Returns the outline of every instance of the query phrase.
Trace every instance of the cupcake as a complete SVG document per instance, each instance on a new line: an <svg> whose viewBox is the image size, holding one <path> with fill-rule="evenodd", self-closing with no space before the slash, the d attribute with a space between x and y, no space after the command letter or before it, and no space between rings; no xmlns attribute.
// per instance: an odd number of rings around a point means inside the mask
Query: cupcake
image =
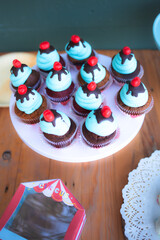
<svg viewBox="0 0 160 240"><path fill-rule="evenodd" d="M56 110L52 109L48 110L48 109L41 114L40 119L40 128L46 141L48 142L55 147L60 148L65 147L71 144L71 143L75 137L77 131L77 127L75 122L65 114L63 112Z"/></svg>
<svg viewBox="0 0 160 240"><path fill-rule="evenodd" d="M32 69L25 64L23 64L19 61L16 59L14 60L13 61L13 65L10 71L11 71L10 80L11 84L10 85L13 92L15 92L18 88L19 86L24 84L28 87L32 87L34 89L39 90L41 84L41 80L40 73L37 71Z"/></svg>
<svg viewBox="0 0 160 240"><path fill-rule="evenodd" d="M37 65L40 70L42 74L42 75L46 77L48 73L52 70L53 66L54 63L58 61L59 62L64 66L65 66L65 62L63 58L59 55L56 49L52 46L51 46L49 42L45 41L41 43L40 42L39 49L37 55Z"/></svg>
<svg viewBox="0 0 160 240"><path fill-rule="evenodd" d="M83 116L87 116L90 111L97 109L101 106L102 102L102 97L101 92L97 87L95 82L91 82L88 84L84 84L84 85L79 87L75 94L74 99L73 97L72 107L73 111L78 115Z"/></svg>
<svg viewBox="0 0 160 240"><path fill-rule="evenodd" d="M82 85L86 83L89 83L93 81L97 84L97 87L101 90L102 90L106 87L109 87L112 82L109 78L110 75L108 70L103 66L99 63L97 57L93 56L89 58L88 61L83 64L78 75L78 80L81 86Z"/></svg>
<svg viewBox="0 0 160 240"><path fill-rule="evenodd" d="M112 58L111 67L110 71L116 83L122 85L127 82L125 81L130 81L136 76L141 78L143 76L144 70L143 72L143 67L141 66L139 61L137 60L136 59L134 54L129 47L126 46L116 55Z"/></svg>
<svg viewBox="0 0 160 240"><path fill-rule="evenodd" d="M53 68L48 75L46 79L46 94L49 99L53 102L64 102L68 100L72 95L75 89L75 86L72 80L72 78L70 72L64 67L61 66L63 65L59 62L55 62Z"/></svg>
<svg viewBox="0 0 160 240"><path fill-rule="evenodd" d="M71 40L66 44L65 49L66 52L69 60L73 65L77 65L75 66L81 67L84 62L88 60L88 58L95 55L94 51L92 49L91 45L87 42L82 39L78 36L76 35L72 35L71 38Z"/></svg>
<svg viewBox="0 0 160 240"><path fill-rule="evenodd" d="M38 123L39 122L39 118L40 116L47 107L47 102L44 96L43 96L34 89L27 87L25 86L27 85L20 85L17 90L15 94L16 99L15 108L14 108L16 116L24 122L30 124Z"/></svg>
<svg viewBox="0 0 160 240"><path fill-rule="evenodd" d="M131 115L140 115L148 112L152 109L153 105L153 98L151 94L147 89L143 83L141 81L139 77L135 77L131 82L129 81L127 81L124 85L119 91L117 95L117 103L119 108L124 112Z"/></svg>
<svg viewBox="0 0 160 240"><path fill-rule="evenodd" d="M91 111L88 115L85 121L82 126L82 137L87 144L92 147L102 147L110 143L115 138L117 129L117 121L111 110L108 106L104 106L103 108L100 108L96 110Z"/></svg>

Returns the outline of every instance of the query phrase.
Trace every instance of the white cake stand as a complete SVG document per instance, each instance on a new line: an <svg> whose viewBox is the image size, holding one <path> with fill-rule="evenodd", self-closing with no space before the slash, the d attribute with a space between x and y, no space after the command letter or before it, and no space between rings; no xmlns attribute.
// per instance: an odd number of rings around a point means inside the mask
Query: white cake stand
<svg viewBox="0 0 160 240"><path fill-rule="evenodd" d="M89 147L83 140L81 136L80 131L81 125L84 120L82 117L76 116L73 112L71 108L71 100L65 106L61 104L53 105L52 108L55 108L66 113L76 121L79 126L78 134L74 140L71 145L61 149L58 149L52 146L45 141L42 134L38 123L33 125L29 125L24 123L17 118L14 112L15 99L13 93L10 101L10 112L11 120L15 129L20 137L31 149L44 156L48 158L60 161L69 162L87 162L100 159L111 155L124 148L127 144L131 142L133 138L137 135L143 123L145 115L142 115L134 118L128 115L121 112L116 105L115 101L115 97L120 87L113 83L109 88L103 91L103 97L105 105L107 104L111 109L114 114L117 118L119 128L116 139L108 145L104 147L96 149ZM99 55L99 62L105 66L109 69L111 58L103 55ZM74 68L70 68L74 83L77 82L77 72ZM61 55L66 59L66 54Z"/></svg>

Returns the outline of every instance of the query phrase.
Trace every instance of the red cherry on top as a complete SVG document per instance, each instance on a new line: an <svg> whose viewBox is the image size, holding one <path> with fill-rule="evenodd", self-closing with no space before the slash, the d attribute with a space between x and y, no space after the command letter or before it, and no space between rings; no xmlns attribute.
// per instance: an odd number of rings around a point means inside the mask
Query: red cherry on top
<svg viewBox="0 0 160 240"><path fill-rule="evenodd" d="M123 49L123 54L128 55L131 53L131 49L127 46L126 45Z"/></svg>
<svg viewBox="0 0 160 240"><path fill-rule="evenodd" d="M110 117L112 112L111 111L110 107L106 106L105 106L101 109L101 113L103 117L108 118Z"/></svg>
<svg viewBox="0 0 160 240"><path fill-rule="evenodd" d="M97 57L93 56L89 58L87 62L90 66L95 66L98 62L98 61Z"/></svg>
<svg viewBox="0 0 160 240"><path fill-rule="evenodd" d="M71 37L71 41L74 43L78 43L80 41L80 37L77 35L72 35Z"/></svg>
<svg viewBox="0 0 160 240"><path fill-rule="evenodd" d="M27 89L26 85L20 85L18 88L18 92L20 95L24 95L27 91Z"/></svg>
<svg viewBox="0 0 160 240"><path fill-rule="evenodd" d="M47 41L45 41L41 43L40 44L39 46L41 50L44 50L49 48L50 47L50 43Z"/></svg>
<svg viewBox="0 0 160 240"><path fill-rule="evenodd" d="M93 82L90 82L87 86L88 90L90 91L94 91L96 88L96 83L92 81Z"/></svg>
<svg viewBox="0 0 160 240"><path fill-rule="evenodd" d="M52 122L54 119L55 118L53 113L51 113L53 112L49 110L45 110L43 113L44 119L48 122Z"/></svg>
<svg viewBox="0 0 160 240"><path fill-rule="evenodd" d="M17 68L20 68L22 64L21 63L19 60L15 59L13 61L13 66Z"/></svg>
<svg viewBox="0 0 160 240"><path fill-rule="evenodd" d="M131 85L134 87L138 87L140 85L141 81L139 77L135 77L131 82Z"/></svg>
<svg viewBox="0 0 160 240"><path fill-rule="evenodd" d="M62 68L62 64L59 62L55 62L53 66L53 69L57 71L60 71Z"/></svg>

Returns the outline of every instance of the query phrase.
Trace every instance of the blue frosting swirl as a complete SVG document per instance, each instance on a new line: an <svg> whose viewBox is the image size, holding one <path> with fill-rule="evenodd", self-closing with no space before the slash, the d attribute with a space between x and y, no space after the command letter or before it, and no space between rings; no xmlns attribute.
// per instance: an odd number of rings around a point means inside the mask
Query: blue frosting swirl
<svg viewBox="0 0 160 240"><path fill-rule="evenodd" d="M21 111L27 113L25 114L30 114L37 110L41 105L43 101L43 99L41 95L35 90L33 88L32 93L33 91L34 95L30 93L29 94L29 99L28 101L25 97L23 102L22 103L20 99L17 101L16 102L17 108Z"/></svg>
<svg viewBox="0 0 160 240"><path fill-rule="evenodd" d="M26 66L23 68L23 73L20 68L18 71L18 73L16 77L13 73L10 75L10 79L14 87L17 87L25 83L28 78L32 72L32 69L30 67Z"/></svg>
<svg viewBox="0 0 160 240"><path fill-rule="evenodd" d="M101 94L98 94L98 98L96 98L95 94L90 94L90 96L87 96L87 93L84 93L82 89L82 87L79 87L75 95L75 100L78 105L87 110L94 110L98 108L99 108L102 103L102 98Z"/></svg>
<svg viewBox="0 0 160 240"><path fill-rule="evenodd" d="M94 81L96 84L100 82L105 78L106 74L106 70L100 63L96 64L99 66L97 67L101 70L95 69L94 70ZM83 64L80 70L80 72L82 79L87 83L91 83L89 82L93 81L93 77L92 73L88 73L85 71L84 70L84 64Z"/></svg>
<svg viewBox="0 0 160 240"><path fill-rule="evenodd" d="M55 50L49 53L41 53L40 55L40 51L38 51L37 56L37 64L38 68L43 69L41 70L47 71L51 70L53 68L53 64L57 61L59 62L60 61L60 57L56 49Z"/></svg>
<svg viewBox="0 0 160 240"><path fill-rule="evenodd" d="M91 111L88 115L85 122L85 125L87 129L88 130L93 133L99 136L102 136L103 137L111 135L117 128L117 120L113 114L112 112L112 114L114 121L112 122L106 119L107 120L101 121L102 122L98 123L96 117L94 113L94 111Z"/></svg>
<svg viewBox="0 0 160 240"><path fill-rule="evenodd" d="M112 66L115 71L121 74L128 74L132 73L136 70L137 66L137 61L133 53L131 53L133 57L132 56L131 60L126 59L124 63L122 65L122 59L119 53L113 58L112 62Z"/></svg>
<svg viewBox="0 0 160 240"><path fill-rule="evenodd" d="M88 42L84 41L82 45L82 42L80 41L78 46L71 47L68 51L67 48L68 42L67 45L65 47L65 51L66 51L68 55L74 59L78 60L82 60L89 57L91 55L92 49L91 45ZM85 46L85 47L83 46L84 44Z"/></svg>
<svg viewBox="0 0 160 240"><path fill-rule="evenodd" d="M68 74L61 73L61 81L59 81L58 76L58 74L54 74L53 77L51 77L52 73L52 71L49 73L46 79L46 84L47 88L48 88L53 91L58 92L63 91L69 88L72 82L72 78L70 72L67 70L64 71Z"/></svg>
<svg viewBox="0 0 160 240"><path fill-rule="evenodd" d="M42 120L43 116L43 113L40 117L40 127L42 131L43 132L49 134L57 135L58 136L62 136L67 133L70 128L71 124L71 122L67 115L62 112L57 110L57 111L62 117L61 119L60 117L55 120L55 126L50 122L48 122L44 120Z"/></svg>
<svg viewBox="0 0 160 240"><path fill-rule="evenodd" d="M129 87L128 83L125 83L120 92L120 96L121 100L126 106L133 107L139 107L143 106L147 103L148 99L148 91L144 84L142 82L143 88L144 86L145 92L143 93L138 93L138 96L136 97L131 95L131 92L128 93L130 94L127 94Z"/></svg>

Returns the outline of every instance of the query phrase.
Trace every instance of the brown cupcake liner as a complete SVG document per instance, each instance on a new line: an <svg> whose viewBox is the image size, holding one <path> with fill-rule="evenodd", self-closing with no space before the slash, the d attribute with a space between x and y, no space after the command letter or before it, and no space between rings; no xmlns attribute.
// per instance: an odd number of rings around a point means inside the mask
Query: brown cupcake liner
<svg viewBox="0 0 160 240"><path fill-rule="evenodd" d="M73 103L74 98L73 98L71 103L71 107L74 112L79 116L84 117L85 117L90 113L83 113L78 111L74 108Z"/></svg>
<svg viewBox="0 0 160 240"><path fill-rule="evenodd" d="M34 119L21 119L24 123L29 124L34 124L39 123L40 119L39 121L39 117L38 117Z"/></svg>
<svg viewBox="0 0 160 240"><path fill-rule="evenodd" d="M52 141L47 138L43 135L44 138L48 143L57 148L63 148L69 146L73 141L76 136L78 128L77 124L76 123L76 128L71 137L70 138L65 140L66 141L56 142ZM58 136L57 137L58 139Z"/></svg>
<svg viewBox="0 0 160 240"><path fill-rule="evenodd" d="M83 133L82 129L83 125L85 122L85 120L81 125L80 131L81 133L82 139L83 139L85 143L88 143L86 144L93 148L100 148L104 147L113 142L116 138L119 131L119 130L118 128L115 132L115 135L111 138L107 140L109 141L105 140L107 141L103 143L92 143L86 139L86 138Z"/></svg>
<svg viewBox="0 0 160 240"><path fill-rule="evenodd" d="M44 95L53 103L63 103L64 101L64 103L68 101L73 95L76 90L76 85L74 85L73 91L68 94L67 96L59 98L55 98L48 95L46 91L46 87L44 87Z"/></svg>
<svg viewBox="0 0 160 240"><path fill-rule="evenodd" d="M69 70L72 69L77 70L75 71L79 71L82 65L92 56L96 56L98 59L98 53L94 50L93 49L91 55L87 58L83 60L79 60L79 62L77 59L75 63L73 58L73 61L72 58L67 55L68 62L68 66Z"/></svg>
<svg viewBox="0 0 160 240"><path fill-rule="evenodd" d="M28 115L23 112L21 112L17 107L15 102L14 108L14 111L17 118L27 124L35 124L39 122L40 120L40 116L44 111L50 107L50 104L46 98L42 95L43 99L43 102L39 109L38 109L34 112L32 114L28 114ZM37 112L38 115L34 114ZM24 113L24 117L23 115Z"/></svg>
<svg viewBox="0 0 160 240"><path fill-rule="evenodd" d="M101 91L106 89L110 87L113 82L113 78L110 74L106 67L104 66L103 66L106 70L107 72L105 78L100 82L96 84L97 86ZM80 86L81 86L87 83L86 81L85 83L85 79L84 81L80 74L80 73L79 71L78 78L78 82Z"/></svg>
<svg viewBox="0 0 160 240"><path fill-rule="evenodd" d="M133 79L124 79L123 77L119 77L114 74L112 70L111 65L109 70L111 75L112 75L113 79L114 82L120 86L123 86L127 81L131 81ZM142 78L144 74L144 70L142 65L140 65L140 70L137 76L137 77Z"/></svg>
<svg viewBox="0 0 160 240"><path fill-rule="evenodd" d="M38 93L39 92L43 84L43 79L41 75L39 79L39 81L31 88L35 89ZM17 91L18 87L17 88L16 90L12 85L11 80L10 82L10 88L13 93L15 93ZM24 84L25 86L25 83Z"/></svg>
<svg viewBox="0 0 160 240"><path fill-rule="evenodd" d="M87 113L81 112L76 109L75 108L73 104L74 98L72 98L71 103L71 107L72 109L78 116L85 117L93 110L87 110L88 112ZM103 105L103 101L102 104L98 107L101 107ZM81 108L83 109L82 106ZM85 108L84 110L86 110Z"/></svg>
<svg viewBox="0 0 160 240"><path fill-rule="evenodd" d="M116 97L115 98L116 104L117 106L122 112L132 116L138 116L148 113L152 109L154 105L154 101L153 97L149 91L148 94L149 92L148 102L142 107L132 108L127 106L121 101L120 97L119 93L120 95L120 89L119 92L118 92ZM119 102L118 100L119 98Z"/></svg>
<svg viewBox="0 0 160 240"><path fill-rule="evenodd" d="M110 76L108 81L107 82L103 87L99 88L101 91L108 89L112 84L113 83L113 79L112 76Z"/></svg>

